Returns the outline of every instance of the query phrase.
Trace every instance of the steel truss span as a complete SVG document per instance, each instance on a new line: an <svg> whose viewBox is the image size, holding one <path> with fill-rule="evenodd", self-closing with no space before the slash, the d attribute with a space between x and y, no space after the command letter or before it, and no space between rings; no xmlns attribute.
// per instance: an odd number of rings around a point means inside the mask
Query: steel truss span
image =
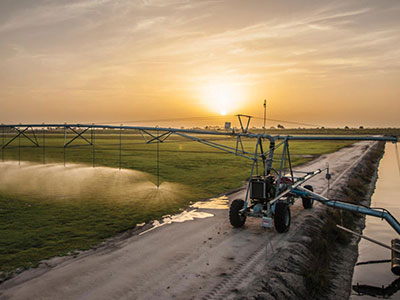
<svg viewBox="0 0 400 300"><path fill-rule="evenodd" d="M302 198L305 210L311 208L314 200L330 207L351 211L384 219L389 223L396 232L400 235L400 223L386 210L379 210L329 199L314 192L310 185L301 186L315 176L326 171L326 176L328 187L330 178L329 167L311 172L301 172L293 170L290 155L289 141L380 141L397 143L397 136L301 136L258 134L249 132L249 127L251 116L243 115L238 115L240 126L239 131L213 131L156 127L100 125L92 124L0 124L0 130L2 145L2 158L4 162L4 150L12 145L14 141L18 140L18 160L20 161L21 138L25 138L32 147L42 148L43 163L46 163L46 134L51 133L56 129L64 135L63 149L65 166L67 148L80 145L71 145L77 140L84 140L84 146L90 146L92 153L92 163L95 168L96 155L96 131L103 130L109 130L119 136L119 166L121 170L122 150L122 131L135 131L140 134L145 144L157 143L155 160L157 171L157 188L160 184L159 177L159 144L164 142L172 135L203 144L207 146L251 160L252 164L245 199L238 199L233 202L229 212L231 224L236 227L242 227L247 216L262 218L269 227L274 217L275 228L279 232L286 232L290 225L290 207L297 198ZM246 151L242 142L242 138L255 139L255 152ZM282 151L279 155L277 168L273 168L275 150L282 147ZM219 141L228 139L236 142L235 146L225 145ZM400 257L400 247L391 247L393 253ZM400 264L393 267L394 272L400 274ZM258 163L262 163L261 176L258 172ZM226 139L215 140L215 137L226 137ZM83 134L90 134L89 138ZM241 120L247 118L246 122Z"/></svg>
<svg viewBox="0 0 400 300"><path fill-rule="evenodd" d="M283 145L283 153L280 159L281 163L279 174L280 179L284 167L288 161L289 165L291 171L291 165L288 142L292 140L296 141L387 141L397 143L397 137L391 136L302 136L257 134L249 132L250 121L252 117L247 115L237 115L240 125L240 129L236 131L214 131L157 127L137 126L86 124L69 124L65 123L35 124L0 124L0 131L2 143L2 161L4 161L4 153L5 149L12 146L13 142L18 141L18 161L20 162L21 137L26 139L32 147L42 148L43 163L46 163L46 134L50 132L54 134L53 128L63 132L64 137L64 141L62 146L64 155L64 166L66 163L66 158L67 148L81 146L83 145L71 145L78 140L83 140L85 145L91 147L92 153L92 165L95 166L95 155L96 151L95 138L96 131L101 130L110 130L111 133L119 134L119 167L121 170L122 146L122 132L130 130L137 131L142 136L144 143L148 144L153 143L161 143L165 141L172 135L173 135L203 144L213 148L245 158L253 161L253 165L250 176L253 176L254 169L261 160L264 167L264 176L269 175L272 170L272 164L275 150ZM241 138L255 139L256 143L254 152L245 151ZM234 147L209 139L213 136L237 139ZM269 142L268 150L264 151L264 141ZM159 164L159 147L157 147L157 167ZM84 134L90 134L90 138L85 137Z"/></svg>

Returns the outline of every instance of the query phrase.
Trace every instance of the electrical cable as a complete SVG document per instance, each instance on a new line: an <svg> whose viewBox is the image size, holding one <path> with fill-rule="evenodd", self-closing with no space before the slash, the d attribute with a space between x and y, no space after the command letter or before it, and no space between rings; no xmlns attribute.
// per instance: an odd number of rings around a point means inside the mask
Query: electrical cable
<svg viewBox="0 0 400 300"><path fill-rule="evenodd" d="M233 118L237 116L235 115L214 115L210 116L198 116L188 117L174 118L156 119L140 120L118 121L107 121L97 122L101 124L103 123L107 124L136 123L155 123L159 122L178 121L204 120L211 119L222 119L226 120L228 117ZM320 125L307 123L290 121L277 119L266 118L267 121L271 121L297 125L309 126L314 127L323 127ZM253 119L264 120L264 118L262 117L252 117Z"/></svg>
<svg viewBox="0 0 400 300"><path fill-rule="evenodd" d="M306 123L296 122L283 120L273 119L268 118L265 120L279 122L283 123L287 123L296 125L300 125L316 127L321 127L321 125L312 124ZM252 117L255 119L262 119L263 121L263 118L259 117Z"/></svg>
<svg viewBox="0 0 400 300"><path fill-rule="evenodd" d="M120 123L118 124L125 123L151 123L171 121L183 121L198 120L207 119L218 118L222 118L226 119L228 117L234 117L234 115L214 115L212 116L202 116L192 117L172 118L160 119L140 120L120 121L112 121L98 122L101 123L113 124Z"/></svg>

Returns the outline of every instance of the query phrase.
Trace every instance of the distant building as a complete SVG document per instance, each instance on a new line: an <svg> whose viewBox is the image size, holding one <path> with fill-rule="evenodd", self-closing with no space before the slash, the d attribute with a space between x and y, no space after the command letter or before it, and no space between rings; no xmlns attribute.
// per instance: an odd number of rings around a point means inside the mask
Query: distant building
<svg viewBox="0 0 400 300"><path fill-rule="evenodd" d="M231 128L231 122L225 122L225 126L223 127L227 130L230 130Z"/></svg>

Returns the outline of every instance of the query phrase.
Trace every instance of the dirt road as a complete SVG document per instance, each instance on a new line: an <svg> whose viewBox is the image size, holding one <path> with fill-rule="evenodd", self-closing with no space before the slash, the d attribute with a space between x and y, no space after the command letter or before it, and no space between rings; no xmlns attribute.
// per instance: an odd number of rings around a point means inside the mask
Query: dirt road
<svg viewBox="0 0 400 300"><path fill-rule="evenodd" d="M56 259L39 268L26 271L0 285L0 299L184 299L227 299L246 294L247 285L268 262L268 258L289 242L291 233L279 234L273 229L267 231L262 228L260 219L248 218L243 229L231 228L228 218L227 202L237 198L244 198L244 189L231 195L196 205L190 210L167 220L166 225L157 227L152 230L137 232L126 238L117 238L94 250L87 251L75 257ZM339 182L346 179L339 177L353 162L357 160L371 143L361 142L353 146L319 158L302 167L302 170L312 170L325 167L328 162L333 176L332 181L339 178ZM292 227L300 226L306 216L312 214L312 210L303 210L300 200L291 207L292 217ZM316 192L323 192L326 186L324 175L319 175L310 182Z"/></svg>

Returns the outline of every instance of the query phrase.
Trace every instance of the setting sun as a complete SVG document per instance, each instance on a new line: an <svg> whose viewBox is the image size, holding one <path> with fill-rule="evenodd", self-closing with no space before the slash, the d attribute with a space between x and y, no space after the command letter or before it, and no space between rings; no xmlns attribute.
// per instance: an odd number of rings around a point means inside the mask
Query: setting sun
<svg viewBox="0 0 400 300"><path fill-rule="evenodd" d="M237 84L225 82L219 82L217 83L210 83L204 87L203 96L203 100L208 109L212 111L221 115L227 115L228 113L232 113L240 107L240 101L243 101L243 91L241 87Z"/></svg>

